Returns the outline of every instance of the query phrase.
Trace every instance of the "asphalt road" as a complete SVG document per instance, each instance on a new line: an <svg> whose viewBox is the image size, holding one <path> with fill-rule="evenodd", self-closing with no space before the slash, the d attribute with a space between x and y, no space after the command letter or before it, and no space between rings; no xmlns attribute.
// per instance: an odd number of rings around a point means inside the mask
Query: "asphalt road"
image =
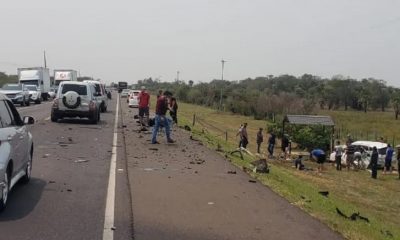
<svg viewBox="0 0 400 240"><path fill-rule="evenodd" d="M34 153L32 179L28 185L17 184L11 193L8 206L0 215L0 239L21 240L69 239L74 240L92 240L103 239L103 233L110 161L112 152L116 100L109 102L108 112L101 115L101 122L97 125L90 124L85 120L76 119L64 120L57 123L50 122L50 114L51 102L45 102L41 104L17 108L22 116L33 116L37 122L29 127L34 139ZM117 163L115 210L114 239L132 239L131 204L124 159L124 148L121 134L117 143L118 154L122 156Z"/></svg>

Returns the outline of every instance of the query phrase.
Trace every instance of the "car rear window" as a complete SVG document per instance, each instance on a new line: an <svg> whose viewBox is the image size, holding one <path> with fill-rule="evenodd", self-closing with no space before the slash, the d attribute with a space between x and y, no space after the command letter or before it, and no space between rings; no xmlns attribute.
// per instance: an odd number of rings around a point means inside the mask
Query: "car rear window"
<svg viewBox="0 0 400 240"><path fill-rule="evenodd" d="M87 89L86 85L69 84L64 84L62 88L62 94L64 94L69 91L73 91L78 93L80 95L87 95Z"/></svg>
<svg viewBox="0 0 400 240"><path fill-rule="evenodd" d="M101 89L100 84L95 84L94 83L96 92L101 93L102 93Z"/></svg>

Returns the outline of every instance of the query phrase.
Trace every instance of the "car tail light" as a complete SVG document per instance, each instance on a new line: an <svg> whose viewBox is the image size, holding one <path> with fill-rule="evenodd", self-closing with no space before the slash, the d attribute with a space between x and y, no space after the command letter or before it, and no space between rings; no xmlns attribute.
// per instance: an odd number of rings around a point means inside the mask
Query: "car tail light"
<svg viewBox="0 0 400 240"><path fill-rule="evenodd" d="M59 100L57 97L55 100L54 98L53 104L53 108L58 108L59 106Z"/></svg>
<svg viewBox="0 0 400 240"><path fill-rule="evenodd" d="M94 110L96 107L96 105L94 101L90 101L89 105L89 109L92 110Z"/></svg>

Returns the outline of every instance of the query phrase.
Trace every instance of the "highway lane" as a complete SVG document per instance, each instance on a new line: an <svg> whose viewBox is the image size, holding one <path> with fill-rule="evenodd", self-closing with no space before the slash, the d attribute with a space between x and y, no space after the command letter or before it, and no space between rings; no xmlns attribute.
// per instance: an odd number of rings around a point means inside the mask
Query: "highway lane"
<svg viewBox="0 0 400 240"><path fill-rule="evenodd" d="M50 121L50 114L51 102L17 108L22 116L33 116L37 122L29 127L34 138L34 148L33 169L31 182L27 185L17 184L10 195L8 207L0 215L0 239L24 240L29 239L102 239L103 235L104 213L107 191L114 127L116 100L109 102L109 111L101 115L101 122L97 125L89 124L88 120L73 119L65 120L55 123ZM119 204L116 210L114 239L128 239L131 235L131 216L129 195L124 168L124 162L118 162L117 189L116 203ZM120 137L117 144L122 146L124 140Z"/></svg>

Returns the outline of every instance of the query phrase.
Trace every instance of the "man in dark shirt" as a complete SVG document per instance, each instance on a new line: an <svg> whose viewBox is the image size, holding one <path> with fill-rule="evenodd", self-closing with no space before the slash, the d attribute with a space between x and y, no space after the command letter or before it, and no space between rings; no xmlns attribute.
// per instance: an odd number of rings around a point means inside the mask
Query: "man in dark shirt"
<svg viewBox="0 0 400 240"><path fill-rule="evenodd" d="M172 93L168 91L165 91L162 96L161 96L157 99L156 110L156 114L154 120L154 124L151 143L154 144L158 144L156 137L159 130L160 126L163 126L165 129L167 140L168 143L172 143L175 142L171 139L170 134L170 128L166 115L168 108L168 99L172 97Z"/></svg>
<svg viewBox="0 0 400 240"><path fill-rule="evenodd" d="M268 143L268 147L269 157L272 158L273 156L274 147L276 142L276 137L274 133L272 132L269 138Z"/></svg>

